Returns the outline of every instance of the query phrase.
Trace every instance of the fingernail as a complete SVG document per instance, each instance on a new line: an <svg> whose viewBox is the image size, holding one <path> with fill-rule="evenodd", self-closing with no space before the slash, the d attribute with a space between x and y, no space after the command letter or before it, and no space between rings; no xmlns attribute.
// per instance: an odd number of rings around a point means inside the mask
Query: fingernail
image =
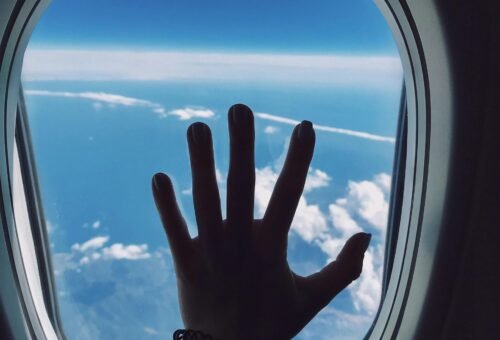
<svg viewBox="0 0 500 340"><path fill-rule="evenodd" d="M237 126L242 126L246 124L250 121L251 113L251 112L250 108L243 104L234 104L230 109L230 117L232 124L236 125Z"/></svg>
<svg viewBox="0 0 500 340"><path fill-rule="evenodd" d="M196 144L200 144L205 143L208 135L208 128L205 123L197 122L192 125L192 132L193 140Z"/></svg>
<svg viewBox="0 0 500 340"><path fill-rule="evenodd" d="M305 142L309 140L312 136L313 132L313 126L311 122L306 120L303 120L299 126L298 131L298 137L300 141L304 143Z"/></svg>
<svg viewBox="0 0 500 340"><path fill-rule="evenodd" d="M362 249L363 254L366 250L367 250L371 240L372 234L370 233L363 233L363 237L361 242L360 240L360 250Z"/></svg>
<svg viewBox="0 0 500 340"><path fill-rule="evenodd" d="M166 182L167 179L165 174L161 173L158 173L153 176L153 182L155 189L156 190L160 192L161 191L164 189Z"/></svg>

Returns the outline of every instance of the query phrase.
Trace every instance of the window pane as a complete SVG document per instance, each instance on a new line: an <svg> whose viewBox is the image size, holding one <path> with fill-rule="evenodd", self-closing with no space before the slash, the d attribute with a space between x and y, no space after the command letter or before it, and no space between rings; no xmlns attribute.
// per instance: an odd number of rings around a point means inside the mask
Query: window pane
<svg viewBox="0 0 500 340"><path fill-rule="evenodd" d="M197 234L192 203L190 170L185 137L187 127L196 120L207 122L213 133L221 198L224 203L228 160L227 108L238 101L251 106L255 113L256 143L256 185L255 217L262 217L283 160L293 126L304 119L313 121L316 131L316 148L308 179L289 236L289 261L292 269L303 276L315 272L336 256L346 239L360 229L374 234L361 277L332 302L299 334L298 338L361 338L370 326L379 304L390 184L402 75L401 63L387 26L373 3L365 1L321 1L299 4L280 1L234 2L139 2L118 6L94 1L54 1L37 28L25 57L23 77L44 206L48 221L63 326L69 339L117 338L121 339L164 338L181 326L171 256L150 192L151 175L162 170L173 178L177 195L193 236Z"/></svg>

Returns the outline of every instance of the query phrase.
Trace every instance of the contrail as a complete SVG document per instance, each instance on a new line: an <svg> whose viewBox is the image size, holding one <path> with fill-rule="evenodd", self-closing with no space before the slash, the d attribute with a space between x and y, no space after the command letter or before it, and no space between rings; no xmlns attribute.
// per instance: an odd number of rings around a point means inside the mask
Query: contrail
<svg viewBox="0 0 500 340"><path fill-rule="evenodd" d="M393 137L382 136L360 131L345 129L329 126L322 125L318 125L314 124L314 129L320 131L324 131L334 133L342 134L365 139L382 142L395 143L395 138ZM295 126L301 121L281 116L274 115L266 113L254 113L258 118L262 119Z"/></svg>

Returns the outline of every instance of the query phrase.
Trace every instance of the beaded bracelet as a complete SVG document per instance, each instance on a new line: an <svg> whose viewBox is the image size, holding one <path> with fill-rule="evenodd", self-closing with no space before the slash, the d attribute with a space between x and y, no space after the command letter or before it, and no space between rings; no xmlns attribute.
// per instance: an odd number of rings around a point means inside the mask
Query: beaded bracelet
<svg viewBox="0 0 500 340"><path fill-rule="evenodd" d="M200 331L179 329L174 332L173 337L174 340L216 340L213 337Z"/></svg>

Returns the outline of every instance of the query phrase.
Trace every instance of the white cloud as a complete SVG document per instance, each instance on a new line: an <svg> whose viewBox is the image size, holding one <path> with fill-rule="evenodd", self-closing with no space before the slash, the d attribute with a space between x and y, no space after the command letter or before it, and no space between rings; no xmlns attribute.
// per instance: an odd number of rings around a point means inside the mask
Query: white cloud
<svg viewBox="0 0 500 340"><path fill-rule="evenodd" d="M357 280L349 287L355 308L359 311L367 311L371 316L376 312L379 304L381 292L382 272L381 274L382 258L376 255L376 253L371 249L365 253L363 264L363 273L358 280Z"/></svg>
<svg viewBox="0 0 500 340"><path fill-rule="evenodd" d="M258 217L262 217L264 214L268 204L271 197L274 186L278 178L279 174L275 171L269 166L260 169L256 167L255 174L256 178L255 185L255 206Z"/></svg>
<svg viewBox="0 0 500 340"><path fill-rule="evenodd" d="M389 174L385 173L379 173L381 174L377 174L374 178L375 183L381 188L384 193L384 194L388 195L390 193L391 185L391 177Z"/></svg>
<svg viewBox="0 0 500 340"><path fill-rule="evenodd" d="M72 245L71 249L75 251L84 252L90 249L98 249L104 246L105 242L106 244L109 239L109 236L97 236L95 237L90 239L82 244L76 243Z"/></svg>
<svg viewBox="0 0 500 340"><path fill-rule="evenodd" d="M171 338L173 331L182 325L178 302L176 286L176 278L171 257L166 249L161 247L154 252L162 255L140 261L122 261L117 268L115 261L109 260L94 261L80 267L81 271L68 271L65 276L58 276L58 290L67 292L59 301L62 314L72 316L65 321L65 330L70 339L128 339ZM89 333L89 329L95 329L99 332ZM140 310L140 318L136 312Z"/></svg>
<svg viewBox="0 0 500 340"><path fill-rule="evenodd" d="M205 108L185 107L186 108L172 110L167 113L167 115L172 115L176 116L181 120L187 120L195 118L211 118L215 116L215 115L214 111Z"/></svg>
<svg viewBox="0 0 500 340"><path fill-rule="evenodd" d="M124 245L120 243L116 243L108 247L104 248L102 251L104 258L109 259L115 259L120 260L124 259L131 260L137 260L150 258L151 254L147 252L148 248L148 244L136 245L133 244L129 245Z"/></svg>
<svg viewBox="0 0 500 340"><path fill-rule="evenodd" d="M113 108L117 106L132 107L142 107L149 108L161 117L165 117L165 110L162 105L151 101L132 97L109 93L101 92L92 92L88 91L84 92L50 91L46 90L39 90L27 89L23 92L29 96L59 97L91 100L93 108L98 111L102 109L104 104L105 104L109 107Z"/></svg>
<svg viewBox="0 0 500 340"><path fill-rule="evenodd" d="M328 261L334 260L349 237L355 233L362 231L356 219L364 220L374 227L377 234L377 239L384 239L388 210L388 204L387 200L389 195L391 178L388 174L383 173L375 175L373 181L348 181L347 196L339 199L329 205L330 216L334 232L315 242L328 257ZM382 277L383 260L384 252L381 245L370 246L364 257L362 274L359 279L350 285L348 289L351 295L354 306L359 311L372 315L376 312L380 300Z"/></svg>
<svg viewBox="0 0 500 340"><path fill-rule="evenodd" d="M382 173L374 176L373 181L349 181L346 196L338 199L329 204L329 220L317 205L309 204L307 200L307 195L314 190L328 185L331 178L328 174L318 169L309 169L307 189L300 199L292 225L292 230L305 241L319 247L328 258L327 262L334 261L347 240L354 234L364 230L359 224L364 221L375 228L374 241L383 239L385 235L385 224L387 220L388 204L387 199L390 188L390 175ZM382 246L373 242L365 254L363 266L363 271L359 279L348 287L355 308L361 313L359 321L363 322L376 312L380 300L384 251ZM263 216L279 174L271 166L260 169L256 169L256 190L255 199L257 212Z"/></svg>
<svg viewBox="0 0 500 340"><path fill-rule="evenodd" d="M358 225L353 219L345 208L335 204L329 204L329 210L332 223L336 230L339 231L342 237L347 237L363 230Z"/></svg>
<svg viewBox="0 0 500 340"><path fill-rule="evenodd" d="M389 205L386 199L387 194L383 194L387 187L382 187L375 181L365 181L354 182L356 181L349 181L348 188L348 195L344 199L338 200L336 203L357 214L370 224L381 231L385 231L387 223L388 211ZM379 179L384 177L379 175Z"/></svg>
<svg viewBox="0 0 500 340"><path fill-rule="evenodd" d="M300 199L292 224L291 229L298 233L301 238L308 242L310 242L317 238L323 238L328 228L326 219L318 205L312 205L307 203L307 202L303 195Z"/></svg>
<svg viewBox="0 0 500 340"><path fill-rule="evenodd" d="M331 179L331 177L325 172L318 169L314 169L310 168L307 176L304 188L304 192L309 192L315 189L324 187L328 186Z"/></svg>
<svg viewBox="0 0 500 340"><path fill-rule="evenodd" d="M156 107L159 105L151 101L109 93L101 92L74 92L58 91L36 90L27 89L25 92L27 95L36 96L51 96L56 97L77 98L88 99L100 103L125 106L135 106L152 107Z"/></svg>
<svg viewBox="0 0 500 340"><path fill-rule="evenodd" d="M275 126L274 126L269 125L265 127L264 132L264 133L269 134L273 134L279 131L279 128Z"/></svg>
<svg viewBox="0 0 500 340"><path fill-rule="evenodd" d="M82 265L85 265L89 263L90 263L90 258L87 256L85 256L81 258L79 262L81 266Z"/></svg>
<svg viewBox="0 0 500 340"><path fill-rule="evenodd" d="M92 228L94 229L98 229L101 225L101 221L99 220L94 221L92 224Z"/></svg>
<svg viewBox="0 0 500 340"><path fill-rule="evenodd" d="M301 238L308 242L310 242L326 233L327 229L327 222L325 217L318 206L309 204L303 194L299 200L298 205L291 227ZM263 217L279 175L279 173L268 166L261 169L257 168L256 173L255 202L255 207L258 215ZM310 169L308 174L309 178L308 190L328 185L329 177L323 171Z"/></svg>
<svg viewBox="0 0 500 340"><path fill-rule="evenodd" d="M210 81L235 81L277 83L291 85L316 85L394 88L400 90L403 72L399 58L395 56L368 55L364 56L340 55L308 55L233 53L195 53L168 51L92 50L52 49L28 49L24 56L23 78L27 80L88 80L96 81L127 80Z"/></svg>
<svg viewBox="0 0 500 340"><path fill-rule="evenodd" d="M93 101L92 106L97 111L101 110L104 106L104 104L111 108L118 106L131 107L144 107L150 109L161 118L164 118L168 116L174 116L182 120L187 120L195 118L211 118L215 116L214 111L207 108L199 107L187 107L175 109L168 111L160 104L148 100L102 92L77 92L57 91L39 90L27 89L23 92L29 96L58 97L80 99L84 99Z"/></svg>
<svg viewBox="0 0 500 340"><path fill-rule="evenodd" d="M125 245L121 243L115 243L107 247L104 247L111 237L108 236L96 236L81 244L77 243L73 244L70 253L59 253L55 254L57 264L55 266L58 275L65 270L80 270L81 266L86 265L99 260L139 260L151 258L151 254L148 251L148 245L146 244L137 245L133 244ZM97 221L91 225L95 225Z"/></svg>
<svg viewBox="0 0 500 340"><path fill-rule="evenodd" d="M329 126L313 124L316 131L323 131L327 132L340 134L347 135L354 137L376 141L382 142L395 143L395 138L373 134L361 131L352 130ZM259 119L267 120L294 126L300 123L301 121L286 117L267 113L258 112L254 114Z"/></svg>

